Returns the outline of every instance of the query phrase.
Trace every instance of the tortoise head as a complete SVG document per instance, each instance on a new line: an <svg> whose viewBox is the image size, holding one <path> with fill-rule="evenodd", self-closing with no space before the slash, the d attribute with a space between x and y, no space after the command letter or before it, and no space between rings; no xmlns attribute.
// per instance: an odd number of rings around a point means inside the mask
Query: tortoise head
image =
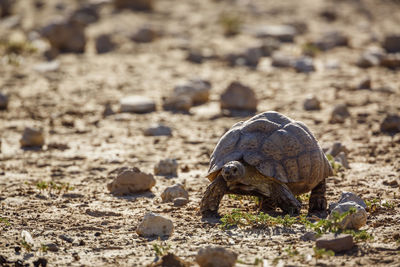
<svg viewBox="0 0 400 267"><path fill-rule="evenodd" d="M245 175L245 168L243 164L241 162L237 161L231 161L227 163L226 163L221 170L221 174L222 176L229 186L229 184L232 184L243 179Z"/></svg>

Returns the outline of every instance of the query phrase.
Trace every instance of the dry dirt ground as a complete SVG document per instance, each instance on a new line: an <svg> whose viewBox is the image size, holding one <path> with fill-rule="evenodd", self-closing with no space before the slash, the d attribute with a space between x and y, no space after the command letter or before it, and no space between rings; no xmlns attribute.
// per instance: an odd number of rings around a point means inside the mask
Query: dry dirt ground
<svg viewBox="0 0 400 267"><path fill-rule="evenodd" d="M155 261L154 244L170 245L170 251L194 265L198 249L210 245L219 245L237 252L241 262L252 263L257 259L265 259L264 266L276 263L282 266L400 266L400 203L399 199L400 169L400 136L381 132L379 126L388 113L400 114L400 72L380 67L361 69L354 64L361 52L370 45L377 44L386 34L400 29L400 5L395 1L261 1L161 0L155 2L155 12L115 11L110 3L104 6L99 21L87 27L88 44L85 54L64 54L59 56L60 67L57 71L41 73L34 70L34 65L45 60L39 52L9 60L4 53L0 71L0 91L11 96L8 110L0 112L0 135L2 142L0 159L0 254L9 261L19 260L29 264L43 256L50 266L143 266ZM329 202L337 201L342 191L353 191L367 201L383 200L376 213L369 213L365 230L374 236L374 240L358 242L352 250L329 257L307 260L307 254L313 255L314 241L303 241L299 238L307 231L303 226L220 229L218 222L203 221L198 214L199 202L209 181L205 178L211 153L220 136L236 122L247 118L220 116L218 97L231 81L239 81L254 89L259 100L258 111L275 110L307 124L325 149L338 141L347 147L350 167L327 179L327 197ZM336 29L349 36L350 45L319 53L314 59L317 70L311 74L296 73L293 69L271 68L269 58L264 58L257 69L229 66L220 60L209 60L200 65L186 61L187 50L193 48L221 56L233 49L248 48L256 39L245 33L225 38L219 19L223 12L239 13L244 25L276 24L298 21L306 23L310 31L297 37L295 43L283 44L280 49L299 56L303 42L319 36L327 30ZM152 174L155 163L164 158L176 158L179 164L178 177L168 178L155 175L157 183L150 193L121 197L111 196L106 186L114 176L113 170L126 166L134 166ZM161 109L161 100L179 81L195 77L205 78L212 83L210 102L193 108L189 114L175 114ZM15 13L20 15L21 23L14 29L1 28L0 34L3 39L17 32L26 34L38 28L54 17L66 14L84 1L45 1L42 9L33 8L34 1L17 1ZM143 215L151 210L171 218L176 226L173 235L163 241L138 236L135 230ZM157 102L157 111L146 114L122 113L103 118L104 104L110 102L117 111L120 98L132 94L147 95ZM178 207L160 201L160 195L164 188L179 182L185 184L191 200L186 206ZM25 126L43 127L46 143L42 150L22 150L18 144ZM127 36L144 23L150 23L163 30L163 36L148 44L135 44ZM101 56L94 52L93 38L102 33L113 33L119 48ZM257 213L256 204L224 197L220 211L223 216L236 208L252 213ZM161 122L173 129L172 137L144 137L142 130L154 122ZM347 103L351 116L342 124L329 124L330 111L337 103ZM74 188L66 194L39 190L36 185L40 181L68 183ZM321 110L312 112L303 110L303 101L311 92L321 99ZM37 246L31 253L21 244L21 230L30 231ZM372 90L352 90L353 85L367 75L372 79ZM336 21L328 22L318 14L327 7L335 10L338 16ZM55 243L59 251L42 251L41 244ZM326 69L323 65L330 60L337 60L340 68ZM288 248L297 249L301 255L290 255ZM308 205L305 201L302 212L306 214ZM65 9L55 8L62 3Z"/></svg>

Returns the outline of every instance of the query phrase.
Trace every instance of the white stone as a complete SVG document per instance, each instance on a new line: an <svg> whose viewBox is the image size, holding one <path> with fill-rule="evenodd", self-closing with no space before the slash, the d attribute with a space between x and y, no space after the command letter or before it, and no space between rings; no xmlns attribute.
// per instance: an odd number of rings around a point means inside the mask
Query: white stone
<svg viewBox="0 0 400 267"><path fill-rule="evenodd" d="M172 131L170 127L160 124L154 124L152 125L146 129L145 128L144 135L147 136L170 136L172 135Z"/></svg>
<svg viewBox="0 0 400 267"><path fill-rule="evenodd" d="M189 196L187 192L182 184L175 184L175 185L168 187L167 187L161 195L163 202L171 202L175 200L173 199L180 198L184 198L188 199Z"/></svg>
<svg viewBox="0 0 400 267"><path fill-rule="evenodd" d="M365 209L366 209L367 206L366 203L363 201L364 200L355 194L351 192L347 192L345 191L341 193L341 196L338 202L338 203L342 203L349 202L351 201L356 203Z"/></svg>
<svg viewBox="0 0 400 267"><path fill-rule="evenodd" d="M136 232L141 236L147 236L145 237L154 236L171 236L174 230L174 226L172 220L155 213L150 212L146 214L145 215L143 219L138 226Z"/></svg>
<svg viewBox="0 0 400 267"><path fill-rule="evenodd" d="M174 89L174 94L177 95L186 95L190 97L194 105L206 103L209 99L210 92L211 86L210 82L204 80L198 79L193 79L181 84L176 85Z"/></svg>
<svg viewBox="0 0 400 267"><path fill-rule="evenodd" d="M120 100L120 112L125 112L142 113L146 113L150 112L155 111L155 102L151 99L147 97L138 95L131 95L133 96L128 96L121 99Z"/></svg>
<svg viewBox="0 0 400 267"><path fill-rule="evenodd" d="M156 182L152 174L147 174L142 172L137 168L124 168L117 176L112 182L107 185L108 190L113 194L118 196L127 195L133 193L141 192L150 190L154 186Z"/></svg>
<svg viewBox="0 0 400 267"><path fill-rule="evenodd" d="M42 147L44 144L44 137L42 131L37 129L27 127L24 131L21 139L20 140L21 147Z"/></svg>
<svg viewBox="0 0 400 267"><path fill-rule="evenodd" d="M330 216L330 218L334 212L341 214L346 212L350 210L353 206L356 210L356 212L352 214L347 215L340 223L342 228L345 229L354 229L358 230L359 229L366 224L367 217L367 213L366 210L355 202L352 201L346 202L338 204L331 212Z"/></svg>

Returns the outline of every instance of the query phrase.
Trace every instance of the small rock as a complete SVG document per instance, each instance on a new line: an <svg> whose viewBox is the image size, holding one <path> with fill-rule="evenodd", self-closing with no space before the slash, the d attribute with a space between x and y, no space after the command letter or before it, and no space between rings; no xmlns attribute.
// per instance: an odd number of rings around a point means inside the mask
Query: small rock
<svg viewBox="0 0 400 267"><path fill-rule="evenodd" d="M48 251L54 252L58 252L59 251L59 247L54 243L49 243L44 245L46 246Z"/></svg>
<svg viewBox="0 0 400 267"><path fill-rule="evenodd" d="M75 240L71 237L67 235L63 234L59 235L59 238L67 242L72 244L74 241Z"/></svg>
<svg viewBox="0 0 400 267"><path fill-rule="evenodd" d="M344 229L355 229L357 230L366 224L367 216L366 210L355 202L351 201L348 202L340 203L337 206L331 210L330 217L331 217L333 213L337 213L341 214L350 210L350 208L355 208L356 212L352 214L347 215L340 223L341 228Z"/></svg>
<svg viewBox="0 0 400 267"><path fill-rule="evenodd" d="M184 261L177 256L171 253L167 253L169 254L163 256L161 259L161 261L149 265L149 267L187 267L191 266L190 263L188 263Z"/></svg>
<svg viewBox="0 0 400 267"><path fill-rule="evenodd" d="M0 0L0 18L6 17L11 15L13 7L16 2L13 0Z"/></svg>
<svg viewBox="0 0 400 267"><path fill-rule="evenodd" d="M0 92L0 110L6 110L8 106L9 101L8 97Z"/></svg>
<svg viewBox="0 0 400 267"><path fill-rule="evenodd" d="M108 34L102 34L97 37L95 41L95 45L97 53L100 54L107 53L115 49L115 44L112 40L111 36Z"/></svg>
<svg viewBox="0 0 400 267"><path fill-rule="evenodd" d="M43 258L39 258L35 261L33 261L33 266L36 267L46 267L48 262L47 259ZM17 266L16 264L15 266Z"/></svg>
<svg viewBox="0 0 400 267"><path fill-rule="evenodd" d="M278 40L282 42L293 42L295 37L297 33L296 29L292 26L286 25L266 25L258 27L256 30L255 28L255 33L256 37L261 38L273 38Z"/></svg>
<svg viewBox="0 0 400 267"><path fill-rule="evenodd" d="M167 176L177 176L178 163L177 163L176 159L164 159L166 160L161 160L156 164L154 168L154 172L156 175Z"/></svg>
<svg viewBox="0 0 400 267"><path fill-rule="evenodd" d="M239 82L232 82L227 88L221 95L220 100L220 105L221 109L234 110L240 110L253 112L257 110L257 106L258 102L255 93L251 88L244 85Z"/></svg>
<svg viewBox="0 0 400 267"><path fill-rule="evenodd" d="M186 205L189 201L188 198L187 198L177 197L179 198L175 198L173 202L174 204L174 206L179 207Z"/></svg>
<svg viewBox="0 0 400 267"><path fill-rule="evenodd" d="M116 113L113 111L111 103L106 103L104 107L103 113L103 117L111 116L112 115Z"/></svg>
<svg viewBox="0 0 400 267"><path fill-rule="evenodd" d="M201 248L196 256L196 261L199 265L201 267L232 267L235 265L237 257L238 257L237 253L231 251L222 247L213 247L209 246L205 248Z"/></svg>
<svg viewBox="0 0 400 267"><path fill-rule="evenodd" d="M326 20L326 21L331 22L335 21L337 19L337 15L336 11L330 8L329 9L325 9L321 11L319 15Z"/></svg>
<svg viewBox="0 0 400 267"><path fill-rule="evenodd" d="M148 174L141 172L138 168L134 167L132 168L124 168L119 172L117 176L112 182L107 185L108 190L113 194L119 196L128 195L134 193L147 191L151 189L155 184L156 182L152 174Z"/></svg>
<svg viewBox="0 0 400 267"><path fill-rule="evenodd" d="M342 152L341 152L333 159L337 162L341 164L344 168L349 169L350 169L349 163L348 162L346 153Z"/></svg>
<svg viewBox="0 0 400 267"><path fill-rule="evenodd" d="M192 79L187 82L177 85L174 89L174 94L177 95L186 95L190 97L193 103L193 104L197 105L206 103L209 99L210 91L211 87L211 83L208 81L200 79Z"/></svg>
<svg viewBox="0 0 400 267"><path fill-rule="evenodd" d="M400 34L392 34L387 36L386 36L384 40L382 45L385 50L389 53L396 53L400 52Z"/></svg>
<svg viewBox="0 0 400 267"><path fill-rule="evenodd" d="M357 89L364 90L362 89L371 90L371 78L369 77L364 77L364 78L360 80L358 84Z"/></svg>
<svg viewBox="0 0 400 267"><path fill-rule="evenodd" d="M35 243L31 235L28 231L24 230L22 230L20 235L21 235L22 240L23 240L30 245L33 246L35 245Z"/></svg>
<svg viewBox="0 0 400 267"><path fill-rule="evenodd" d="M312 96L308 96L304 101L303 105L304 109L309 111L314 110L320 110L320 102L318 98L313 95Z"/></svg>
<svg viewBox="0 0 400 267"><path fill-rule="evenodd" d="M145 128L144 135L147 136L172 136L172 131L170 127L160 124L154 124L152 125L146 129Z"/></svg>
<svg viewBox="0 0 400 267"><path fill-rule="evenodd" d="M350 250L354 245L352 235L348 234L326 234L316 240L316 247L320 249L333 250L331 251L338 252Z"/></svg>
<svg viewBox="0 0 400 267"><path fill-rule="evenodd" d="M128 96L121 99L120 100L120 112L145 113L152 112L156 110L155 102L151 99L147 97L138 95L131 95L133 96Z"/></svg>
<svg viewBox="0 0 400 267"><path fill-rule="evenodd" d="M400 53L395 53L397 54L391 54L385 55L382 59L380 63L381 66L391 69L395 70L396 69L400 68Z"/></svg>
<svg viewBox="0 0 400 267"><path fill-rule="evenodd" d="M167 187L161 195L162 201L165 202L172 202L177 198L183 198L188 199L189 196L188 193L182 184L175 184L175 185L168 187Z"/></svg>
<svg viewBox="0 0 400 267"><path fill-rule="evenodd" d="M341 152L343 152L347 154L349 151L346 146L345 146L340 142L334 142L331 148L327 150L327 154L329 154L335 157Z"/></svg>
<svg viewBox="0 0 400 267"><path fill-rule="evenodd" d="M41 31L42 36L46 38L49 42L51 46L55 51L67 53L84 53L86 44L85 27L81 24L73 21L65 20L58 21L54 21L43 28Z"/></svg>
<svg viewBox="0 0 400 267"><path fill-rule="evenodd" d="M293 66L294 59L291 57L283 53L279 52L275 52L272 56L272 60L271 65L275 67L284 68L288 68Z"/></svg>
<svg viewBox="0 0 400 267"><path fill-rule="evenodd" d="M55 60L53 61L45 62L34 65L33 69L38 72L42 73L53 72L58 70L60 65L59 61Z"/></svg>
<svg viewBox="0 0 400 267"><path fill-rule="evenodd" d="M299 34L303 34L307 32L308 32L308 26L306 22L302 21L295 20L290 22L288 22L284 24L295 28L297 33Z"/></svg>
<svg viewBox="0 0 400 267"><path fill-rule="evenodd" d="M344 104L339 104L337 105L336 105L331 113L330 123L344 123L344 122L346 118L350 117L350 114L346 105Z"/></svg>
<svg viewBox="0 0 400 267"><path fill-rule="evenodd" d="M118 9L128 9L144 11L149 11L153 10L154 7L153 0L114 0L113 2L115 7Z"/></svg>
<svg viewBox="0 0 400 267"><path fill-rule="evenodd" d="M320 39L311 43L319 49L323 51L329 50L336 47L341 46L347 46L348 44L348 38L340 32L336 31L331 31L333 32L328 32L323 34Z"/></svg>
<svg viewBox="0 0 400 267"><path fill-rule="evenodd" d="M356 65L362 68L367 68L380 65L381 64L381 60L385 57L385 54L381 47L369 47L367 51L363 52L359 59L357 61Z"/></svg>
<svg viewBox="0 0 400 267"><path fill-rule="evenodd" d="M174 230L174 226L172 220L155 213L150 212L146 214L145 215L143 219L138 226L136 231L138 235L147 237L154 236L160 236L160 237L173 235L172 234Z"/></svg>
<svg viewBox="0 0 400 267"><path fill-rule="evenodd" d="M192 98L190 96L186 95L181 95L171 94L173 95L163 98L163 102L162 106L164 110L176 112L189 112L191 107L193 106Z"/></svg>
<svg viewBox="0 0 400 267"><path fill-rule="evenodd" d="M341 193L341 196L338 202L338 203L342 203L349 202L351 201L356 203L365 209L366 209L367 206L365 202L360 197L355 194L351 192L347 192L345 191Z"/></svg>
<svg viewBox="0 0 400 267"><path fill-rule="evenodd" d="M84 4L74 11L71 15L69 19L71 21L73 21L81 24L86 26L90 24L98 21L100 17L98 11L99 8L101 4L93 3L95 4Z"/></svg>
<svg viewBox="0 0 400 267"><path fill-rule="evenodd" d="M131 39L136 42L141 43L148 43L153 41L158 37L158 33L152 26L146 25L144 26L143 26L139 29L137 31L132 37Z"/></svg>
<svg viewBox="0 0 400 267"><path fill-rule="evenodd" d="M300 239L303 241L315 241L316 239L316 234L313 232L307 232L301 236Z"/></svg>
<svg viewBox="0 0 400 267"><path fill-rule="evenodd" d="M32 128L27 127L26 129L25 127L21 140L20 138L20 143L21 147L42 147L44 144L44 139L43 132L40 130Z"/></svg>
<svg viewBox="0 0 400 267"><path fill-rule="evenodd" d="M297 72L307 73L315 71L315 69L312 58L308 57L302 57L294 61L293 66Z"/></svg>
<svg viewBox="0 0 400 267"><path fill-rule="evenodd" d="M203 63L203 62L206 58L201 51L195 50L190 50L187 55L186 60L187 60L193 63L199 64Z"/></svg>
<svg viewBox="0 0 400 267"><path fill-rule="evenodd" d="M380 126L381 131L384 132L396 133L400 132L400 116L395 114L388 114L382 122Z"/></svg>

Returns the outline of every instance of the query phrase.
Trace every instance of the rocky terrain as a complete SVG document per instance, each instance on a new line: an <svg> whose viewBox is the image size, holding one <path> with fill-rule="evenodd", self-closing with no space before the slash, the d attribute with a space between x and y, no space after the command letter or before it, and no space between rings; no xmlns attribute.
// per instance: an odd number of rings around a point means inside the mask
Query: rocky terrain
<svg viewBox="0 0 400 267"><path fill-rule="evenodd" d="M213 266L208 260L223 266L400 266L400 28L400 2L395 0L333 0L281 1L244 0L133 0L97 1L74 0L0 0L0 266ZM367 216L361 228L348 235L318 238L318 230L312 224L317 218L306 219L309 195L301 195L302 211L298 218L281 217L279 210L271 217L260 219L257 201L253 198L225 196L219 209L222 219L202 217L199 212L200 201L209 182L206 176L211 154L220 137L235 123L267 110L274 110L306 124L315 135L334 167L336 174L327 178L327 198L329 204L337 202L343 192L352 192L363 200L365 207L358 208ZM340 243L334 252L321 250L331 239ZM326 232L342 232L333 227Z"/></svg>

